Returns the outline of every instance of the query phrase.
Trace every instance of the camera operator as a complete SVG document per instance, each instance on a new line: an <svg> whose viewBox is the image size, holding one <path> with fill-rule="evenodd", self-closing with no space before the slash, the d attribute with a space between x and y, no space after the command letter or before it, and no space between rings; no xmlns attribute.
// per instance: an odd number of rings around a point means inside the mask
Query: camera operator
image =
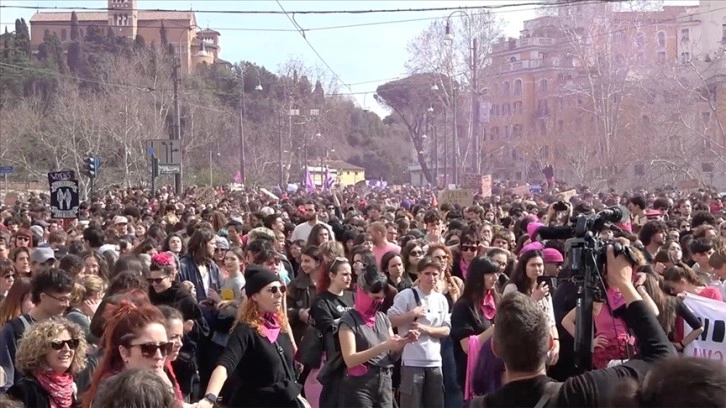
<svg viewBox="0 0 726 408"><path fill-rule="evenodd" d="M609 286L620 290L627 306L625 317L627 324L635 333L640 345L640 356L619 366L588 372L568 379L563 383L554 381L546 376L546 364L548 351L554 348L554 340L551 335L548 318L530 297L519 293L512 293L505 296L498 306L495 321L496 328L492 343L493 352L503 360L506 368L507 384L495 392L471 401L470 408L491 407L544 407L548 405L560 407L606 406L619 380L629 378L640 382L655 362L676 354L655 316L632 284L632 266L624 255L615 256L613 248L609 246L607 250L606 277Z"/></svg>

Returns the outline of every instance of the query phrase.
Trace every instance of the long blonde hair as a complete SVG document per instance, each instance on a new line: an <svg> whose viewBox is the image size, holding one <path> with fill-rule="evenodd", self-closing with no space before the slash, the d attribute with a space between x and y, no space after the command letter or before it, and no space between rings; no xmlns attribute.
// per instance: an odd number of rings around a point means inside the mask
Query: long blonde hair
<svg viewBox="0 0 726 408"><path fill-rule="evenodd" d="M265 335L262 329L263 321L262 315L261 315L256 303L252 299L248 298L239 308L236 319L230 330L231 334L240 323L246 324L263 336ZM286 314L281 310L273 314L275 321L280 325L280 332L287 333L289 324Z"/></svg>

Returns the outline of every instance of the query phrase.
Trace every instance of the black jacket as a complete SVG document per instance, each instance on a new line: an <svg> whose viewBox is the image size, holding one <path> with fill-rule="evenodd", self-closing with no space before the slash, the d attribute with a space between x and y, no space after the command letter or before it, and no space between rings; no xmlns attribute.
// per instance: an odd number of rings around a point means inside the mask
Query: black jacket
<svg viewBox="0 0 726 408"><path fill-rule="evenodd" d="M42 408L50 408L50 398L48 393L37 381L34 377L23 377L7 390L7 395L13 399L23 403L25 407ZM80 401L75 397L72 407L80 407Z"/></svg>
<svg viewBox="0 0 726 408"><path fill-rule="evenodd" d="M149 297L152 304L156 306L160 305L164 305L172 307L180 311L183 317L184 321L190 320L194 320L194 327L191 332L184 336L182 352L188 352L194 355L196 350L196 346L200 339L206 337L210 334L209 326L196 299L177 282L173 282L171 287L165 291L157 294L151 287L149 291Z"/></svg>
<svg viewBox="0 0 726 408"><path fill-rule="evenodd" d="M307 309L311 308L314 299L316 295L316 289L315 285L308 274L302 272L288 285L287 298L287 310L296 343L299 345L305 331L308 326L308 322L301 321L298 314L301 309Z"/></svg>

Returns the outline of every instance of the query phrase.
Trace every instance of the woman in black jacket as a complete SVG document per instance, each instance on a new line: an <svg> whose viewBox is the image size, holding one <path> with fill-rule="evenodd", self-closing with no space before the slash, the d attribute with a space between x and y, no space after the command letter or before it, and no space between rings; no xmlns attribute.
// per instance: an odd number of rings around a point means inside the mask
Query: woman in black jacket
<svg viewBox="0 0 726 408"><path fill-rule="evenodd" d="M293 366L293 356L296 350L290 327L283 311L283 300L286 289L277 274L253 264L246 270L246 284L245 289L248 299L239 312L236 327L234 327L227 346L211 376L203 399L197 404L197 408L211 408L216 402L223 385L233 372L239 379L239 385L234 391L228 405L235 407L267 407L296 408L301 398L301 386L297 383Z"/></svg>
<svg viewBox="0 0 726 408"><path fill-rule="evenodd" d="M42 321L33 325L26 331L17 351L16 358L16 369L25 375L8 389L7 393L10 397L23 403L26 407L43 408L72 408L80 406L73 377L84 368L86 356L86 343L84 331L77 325L65 319Z"/></svg>
<svg viewBox="0 0 726 408"><path fill-rule="evenodd" d="M176 376L183 394L186 398L192 393L194 378L197 372L198 366L196 359L197 345L201 339L207 337L210 332L208 324L196 299L178 282L174 281L175 261L173 255L165 252L153 255L151 264L147 279L150 287L149 292L149 299L154 306L165 305L180 311L184 320L184 332L183 345L178 357L172 364Z"/></svg>

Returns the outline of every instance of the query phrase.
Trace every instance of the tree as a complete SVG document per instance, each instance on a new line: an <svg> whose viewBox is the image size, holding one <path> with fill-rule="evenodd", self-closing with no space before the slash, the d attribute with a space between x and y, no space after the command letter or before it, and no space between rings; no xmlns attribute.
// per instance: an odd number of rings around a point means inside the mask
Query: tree
<svg viewBox="0 0 726 408"><path fill-rule="evenodd" d="M161 46L162 50L167 48L169 44L167 36L167 31L164 25L164 23L162 20L159 31L160 35Z"/></svg>
<svg viewBox="0 0 726 408"><path fill-rule="evenodd" d="M15 44L14 44L18 51L25 59L30 59L32 53L30 40L30 36L27 24L23 18L19 19L16 19L15 24Z"/></svg>
<svg viewBox="0 0 726 408"><path fill-rule="evenodd" d="M75 11L73 11L71 15L71 19L70 38L71 41L77 41L81 39L79 27L79 24L78 17Z"/></svg>
<svg viewBox="0 0 726 408"><path fill-rule="evenodd" d="M143 49L147 47L145 45L145 41L142 35L141 34L137 34L134 41L134 49L138 51Z"/></svg>
<svg viewBox="0 0 726 408"><path fill-rule="evenodd" d="M439 76L431 83L449 91L438 93L443 108L449 111L448 118L456 122L451 127L457 132L451 137L457 140L457 151L451 155L456 157L460 167L469 162L474 170L474 147L483 143L474 143L475 139L481 140L482 134L480 129L473 135L479 124L475 121L476 105L472 101L485 86L485 80L482 76L483 69L491 63L491 46L503 31L503 21L489 10L477 10L466 16L454 15L448 20L449 31L453 38L452 42L447 42L445 37L447 20L434 20L429 27L409 42L407 48L409 59L406 65L409 74L422 73L432 73ZM474 89L474 64L472 64L472 48L474 39L478 40L476 49L477 59L478 89ZM446 87L440 86L445 80L449 82ZM442 120L444 115L438 115L436 120ZM442 123L433 123L438 127ZM458 86L453 86L455 81Z"/></svg>
<svg viewBox="0 0 726 408"><path fill-rule="evenodd" d="M389 108L400 117L408 132L424 175L429 183L434 183L434 179L430 171L425 151L426 116L430 107L441 109L442 102L438 92L446 92L446 84L442 84L443 91L434 91L431 84L435 83L441 77L436 74L414 74L405 78L387 83L378 87L375 96L376 101Z"/></svg>

